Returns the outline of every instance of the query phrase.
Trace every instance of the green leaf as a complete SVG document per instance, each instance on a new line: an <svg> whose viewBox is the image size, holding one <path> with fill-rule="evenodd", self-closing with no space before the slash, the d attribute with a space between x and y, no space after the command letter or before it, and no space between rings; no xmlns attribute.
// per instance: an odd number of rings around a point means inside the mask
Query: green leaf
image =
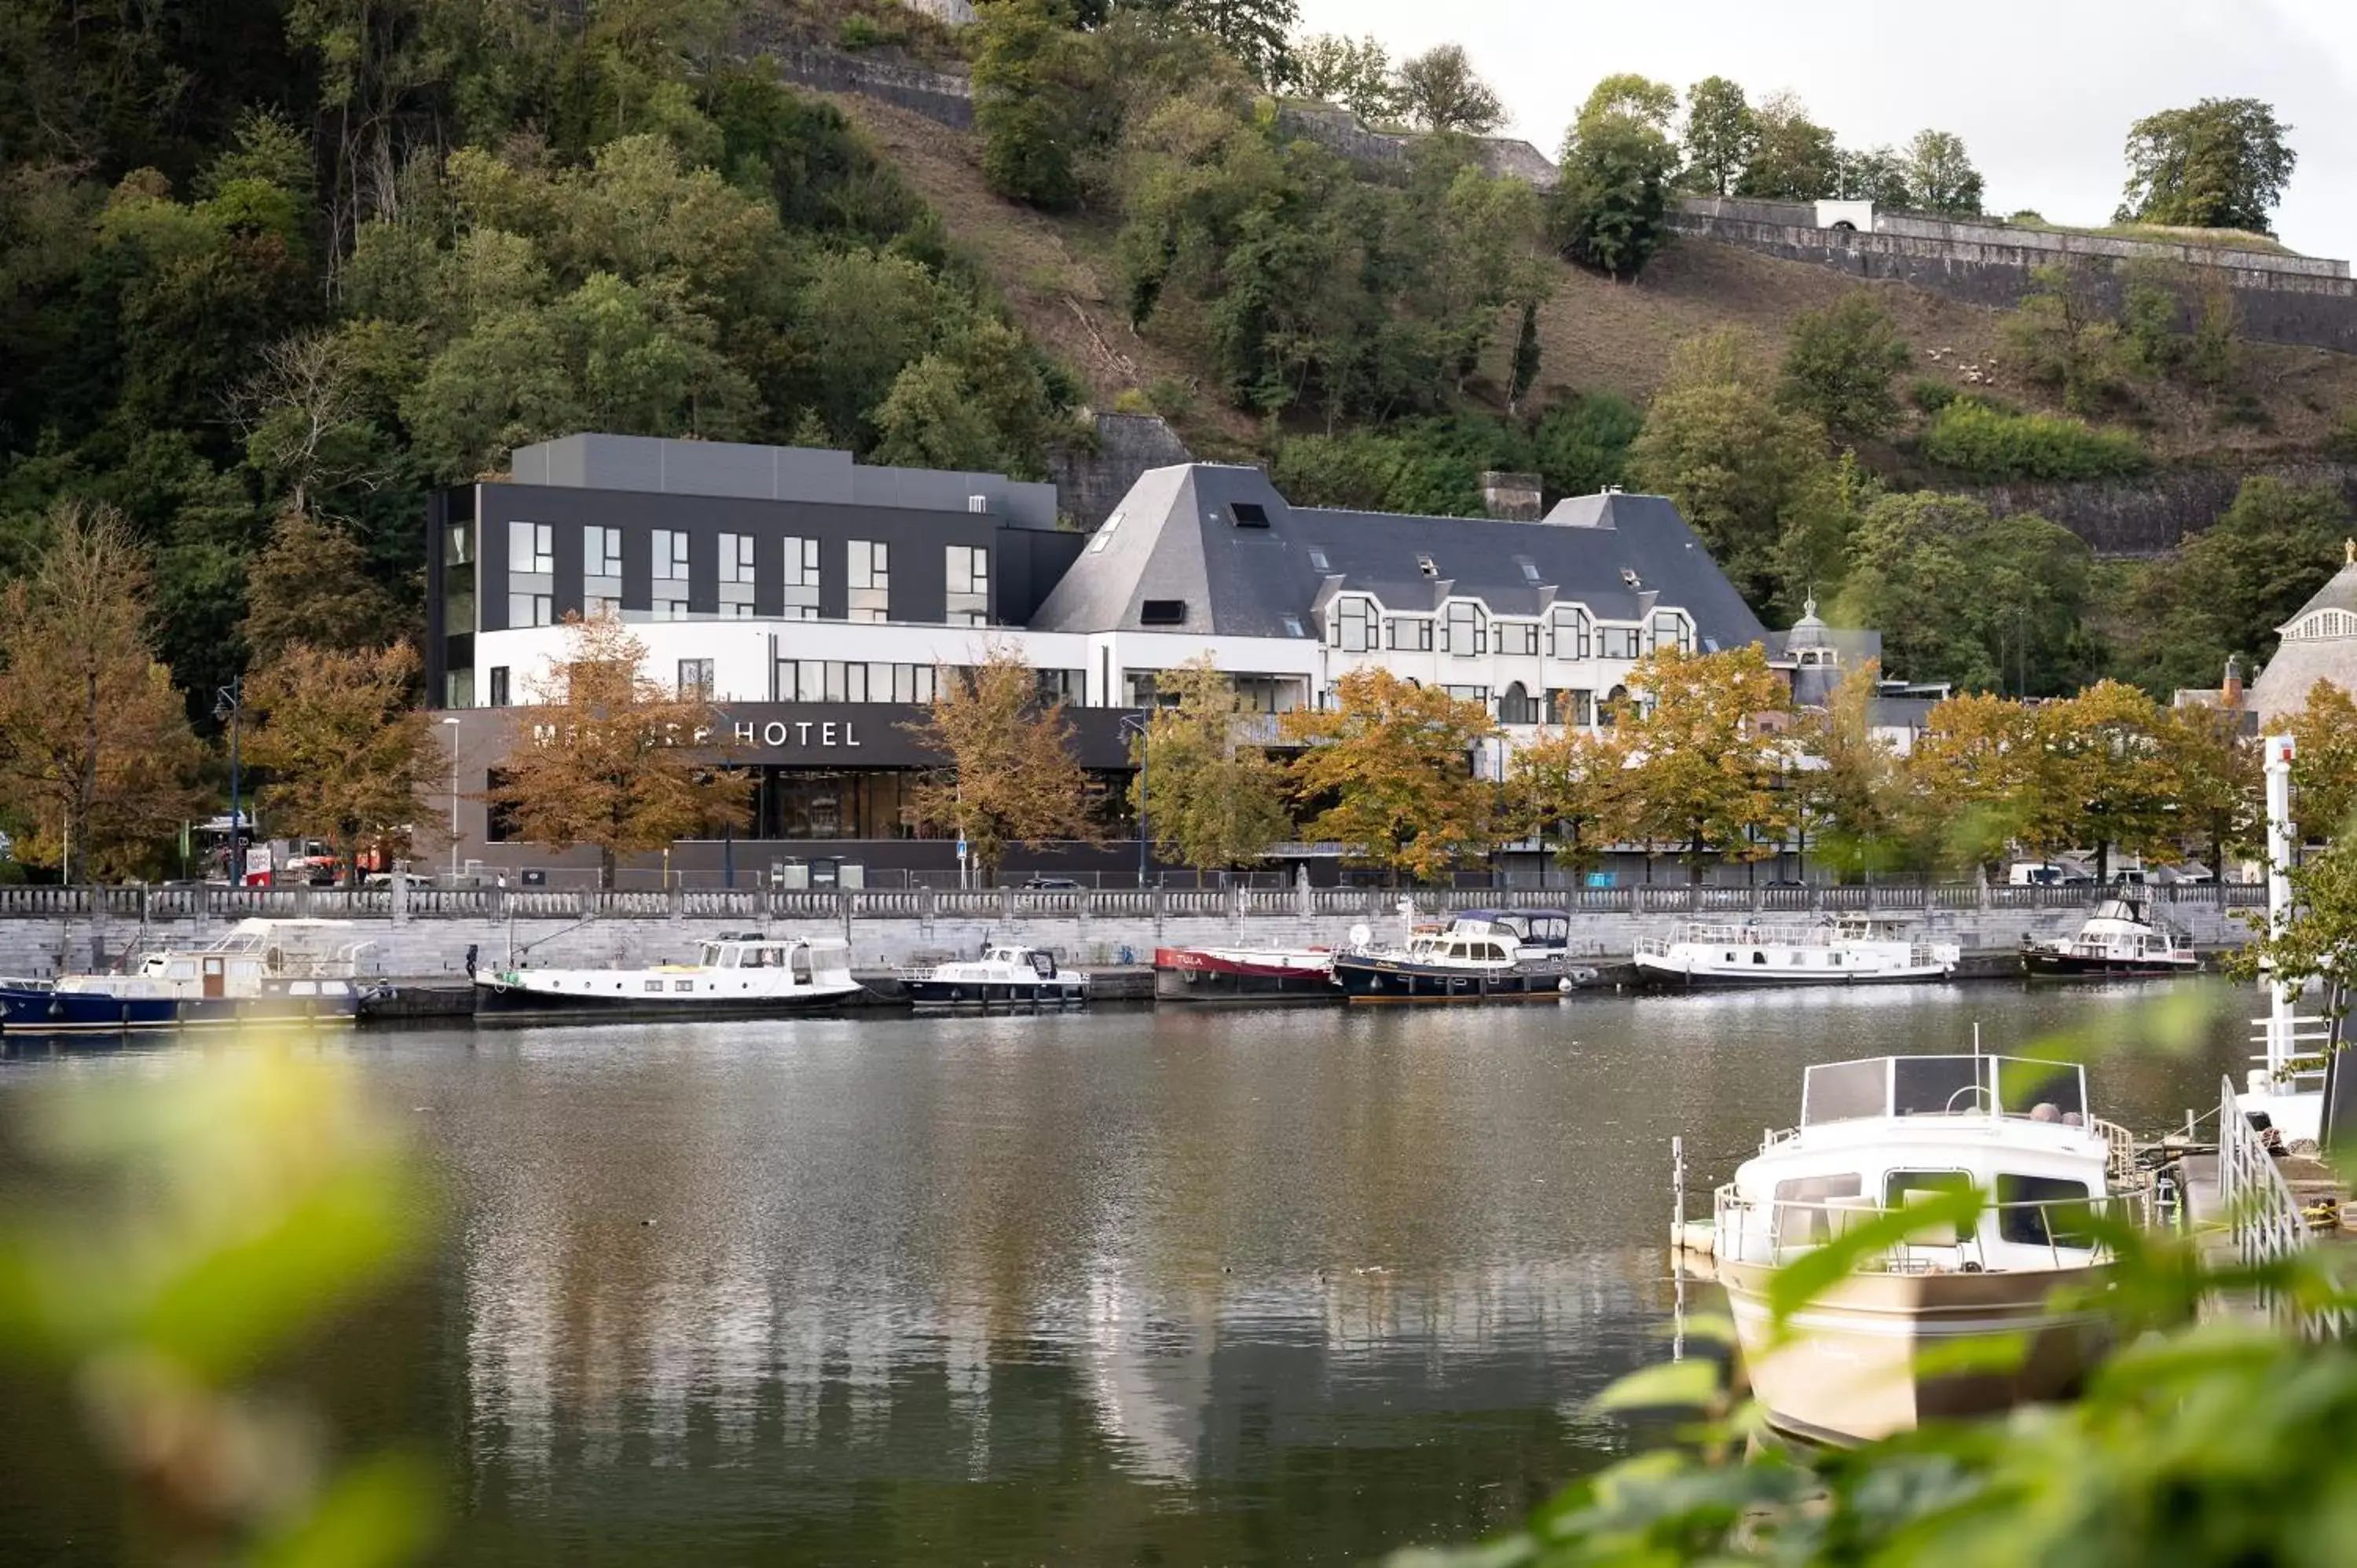
<svg viewBox="0 0 2357 1568"><path fill-rule="evenodd" d="M1616 1380L1590 1402L1589 1409L1598 1412L1640 1409L1703 1407L1712 1402L1720 1392L1719 1368L1712 1361L1697 1359L1660 1363L1644 1367Z"/></svg>
<svg viewBox="0 0 2357 1568"><path fill-rule="evenodd" d="M1970 1229L1983 1209L1985 1198L1975 1187L1939 1192L1854 1227L1779 1269L1770 1281L1769 1296L1773 1316L1779 1324L1856 1269L1861 1261L1891 1249L1926 1230L1948 1225L1960 1234Z"/></svg>

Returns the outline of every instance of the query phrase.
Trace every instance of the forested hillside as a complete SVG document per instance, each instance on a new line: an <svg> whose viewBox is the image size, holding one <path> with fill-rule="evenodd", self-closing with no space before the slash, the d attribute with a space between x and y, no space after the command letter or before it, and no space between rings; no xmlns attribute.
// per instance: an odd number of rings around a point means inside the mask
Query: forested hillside
<svg viewBox="0 0 2357 1568"><path fill-rule="evenodd" d="M1674 496L1771 622L1813 593L1844 618L1881 627L1909 676L2056 693L2110 671L2152 685L2210 681L2228 650L2265 656L2270 625L2330 568L2346 518L2331 492L2259 486L2213 546L2149 568L2106 568L2043 519L1996 517L1941 489L2019 478L2136 478L2159 463L2331 449L2357 383L2346 360L2245 345L2199 278L2153 273L2107 314L2062 278L2016 313L1986 312L1706 245L1666 244L1662 205L1675 189L1878 191L1962 209L1982 199L1961 139L1929 130L1906 150L1846 151L1792 99L1613 75L1571 103L1563 188L1550 194L1487 173L1474 139L1501 112L1460 50L1391 64L1378 42L1295 38L1286 0L990 0L979 27L953 35L881 0L623 0L575 10L499 0L172 6L90 15L54 0L0 4L0 571L19 572L49 536L59 500L111 503L151 553L158 647L200 716L215 686L289 639L374 647L414 616L424 491L501 464L512 446L577 428L838 444L877 459L1042 473L1051 452L1088 441L1088 407L1160 412L1202 453L1262 460L1298 499L1448 513L1478 510L1480 469L1534 469L1555 495L1625 481ZM790 91L737 41L783 30L845 48L899 48L972 70L978 126L961 134L866 101ZM1425 133L1398 165L1355 165L1290 126L1285 102L1329 99Z"/></svg>

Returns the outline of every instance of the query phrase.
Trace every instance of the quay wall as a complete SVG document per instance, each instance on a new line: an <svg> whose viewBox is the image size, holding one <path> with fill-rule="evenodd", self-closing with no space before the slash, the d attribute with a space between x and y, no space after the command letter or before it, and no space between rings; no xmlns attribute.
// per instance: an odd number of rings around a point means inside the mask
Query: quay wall
<svg viewBox="0 0 2357 1568"><path fill-rule="evenodd" d="M1274 893L802 894L552 896L536 908L520 896L507 917L486 912L360 911L321 941L362 943L359 969L391 979L426 980L462 974L469 945L484 963L503 962L511 950L534 967L626 966L690 958L698 939L756 928L780 934L842 935L851 945L854 967L873 972L970 954L994 938L1053 950L1076 965L1148 962L1156 946L1340 947L1358 923L1388 940L1401 930L1394 898L1340 888ZM1613 908L1577 908L1587 895L1491 889L1419 897L1419 918L1491 905L1549 908L1571 903L1572 949L1583 958L1625 961L1640 938L1669 935L1685 920L1794 922L1821 918L1824 897L1776 889L1781 908L1746 889L1614 889ZM0 974L35 977L113 964L136 948L203 945L227 931L240 911L108 908L102 899L95 908L0 917ZM1910 929L1975 950L1999 950L2075 932L2088 905L2049 889L1939 889L1881 890L1876 912L1909 921ZM2244 908L2214 897L2158 905L2158 914L2200 946L2238 946L2250 933ZM609 904L628 897L632 902L585 915L546 904ZM716 913L709 906L726 897L737 907Z"/></svg>

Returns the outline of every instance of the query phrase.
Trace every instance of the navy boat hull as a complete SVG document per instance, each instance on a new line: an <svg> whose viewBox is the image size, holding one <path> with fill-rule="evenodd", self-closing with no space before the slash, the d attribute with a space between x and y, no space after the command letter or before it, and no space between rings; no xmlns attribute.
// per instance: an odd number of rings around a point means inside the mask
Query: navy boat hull
<svg viewBox="0 0 2357 1568"><path fill-rule="evenodd" d="M360 999L354 990L337 994L273 994L252 997L171 997L120 995L96 991L57 991L20 987L0 987L0 1033L37 1036L111 1035L260 1025L345 1026L356 1020Z"/></svg>

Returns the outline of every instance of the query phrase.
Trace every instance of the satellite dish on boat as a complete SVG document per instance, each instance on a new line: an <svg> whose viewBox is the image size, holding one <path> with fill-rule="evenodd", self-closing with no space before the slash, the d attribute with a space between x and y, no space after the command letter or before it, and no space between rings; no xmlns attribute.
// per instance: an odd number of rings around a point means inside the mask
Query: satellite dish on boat
<svg viewBox="0 0 2357 1568"><path fill-rule="evenodd" d="M1372 933L1371 929L1364 921L1351 925L1347 936L1352 947L1364 947L1371 941Z"/></svg>

